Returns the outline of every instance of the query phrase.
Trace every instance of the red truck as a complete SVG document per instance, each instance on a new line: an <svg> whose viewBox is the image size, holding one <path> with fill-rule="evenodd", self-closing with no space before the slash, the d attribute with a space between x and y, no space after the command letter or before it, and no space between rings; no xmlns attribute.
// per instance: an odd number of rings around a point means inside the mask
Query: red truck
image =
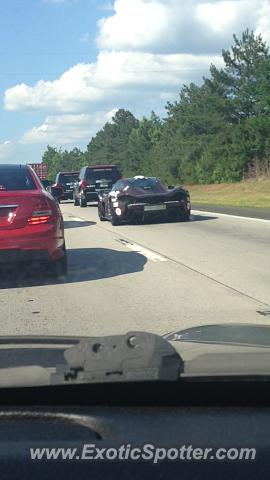
<svg viewBox="0 0 270 480"><path fill-rule="evenodd" d="M30 163L28 164L35 172L41 180L46 180L48 177L48 168L46 164L42 162L40 163Z"/></svg>

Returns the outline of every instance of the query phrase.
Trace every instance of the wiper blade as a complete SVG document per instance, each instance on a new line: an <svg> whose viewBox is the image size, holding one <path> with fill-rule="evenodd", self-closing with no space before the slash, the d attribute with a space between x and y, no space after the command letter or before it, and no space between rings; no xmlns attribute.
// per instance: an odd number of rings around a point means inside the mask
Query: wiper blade
<svg viewBox="0 0 270 480"><path fill-rule="evenodd" d="M57 365L56 372L51 374L51 384L83 383L125 382L146 381L177 381L183 369L184 362L173 346L165 339L155 334L144 332L131 332L123 335L96 337L90 337L82 340L75 346L65 350L64 355L67 365Z"/></svg>

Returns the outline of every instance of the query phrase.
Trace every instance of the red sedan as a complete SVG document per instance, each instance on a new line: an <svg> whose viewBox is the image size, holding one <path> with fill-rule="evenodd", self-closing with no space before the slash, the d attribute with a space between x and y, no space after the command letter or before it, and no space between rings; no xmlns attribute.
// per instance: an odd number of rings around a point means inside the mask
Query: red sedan
<svg viewBox="0 0 270 480"><path fill-rule="evenodd" d="M59 206L52 196L45 190L35 172L28 165L0 165L0 264L7 264L19 261L46 263L50 264L57 275L66 275L67 265L63 219Z"/></svg>

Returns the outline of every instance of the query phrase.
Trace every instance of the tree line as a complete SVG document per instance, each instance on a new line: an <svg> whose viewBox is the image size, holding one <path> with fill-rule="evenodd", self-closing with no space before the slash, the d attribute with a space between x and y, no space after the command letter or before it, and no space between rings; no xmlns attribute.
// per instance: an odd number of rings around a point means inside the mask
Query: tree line
<svg viewBox="0 0 270 480"><path fill-rule="evenodd" d="M169 183L178 182L189 184L231 182L239 181L249 175L262 175L270 172L270 56L268 48L260 35L256 36L252 31L246 30L239 39L234 35L232 48L222 51L224 65L221 69L212 64L208 75L199 86L194 83L182 86L178 100L166 104L166 116L162 120L153 111L149 118L138 119L129 111L122 109L118 110L115 115L90 141L85 152L76 148L70 151L57 149L49 145L43 156L43 161L47 163L51 179L60 170L78 170L82 165L106 163L118 165L125 176L137 174L154 175Z"/></svg>

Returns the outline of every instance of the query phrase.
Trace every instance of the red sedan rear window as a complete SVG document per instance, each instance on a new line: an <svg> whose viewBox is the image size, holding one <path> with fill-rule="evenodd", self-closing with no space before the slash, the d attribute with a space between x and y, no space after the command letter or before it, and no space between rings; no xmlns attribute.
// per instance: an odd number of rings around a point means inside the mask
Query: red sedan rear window
<svg viewBox="0 0 270 480"><path fill-rule="evenodd" d="M37 188L28 169L24 168L16 168L2 167L0 170L0 191L15 191L36 190Z"/></svg>

